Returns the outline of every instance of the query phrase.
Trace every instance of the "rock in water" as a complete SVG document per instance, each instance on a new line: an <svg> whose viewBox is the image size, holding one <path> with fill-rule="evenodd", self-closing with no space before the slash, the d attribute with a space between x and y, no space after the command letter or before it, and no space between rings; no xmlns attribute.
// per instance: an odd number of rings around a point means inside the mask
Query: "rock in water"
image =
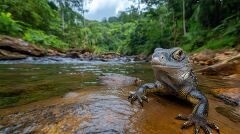
<svg viewBox="0 0 240 134"><path fill-rule="evenodd" d="M76 92L70 92L68 93L67 93L62 97L67 99L68 98L75 98L79 96L80 96L80 94Z"/></svg>
<svg viewBox="0 0 240 134"><path fill-rule="evenodd" d="M138 85L142 82L141 81L139 78L127 76L121 74L109 73L105 73L98 77L98 80L100 80L101 84L109 86L119 86L117 87L122 86Z"/></svg>
<svg viewBox="0 0 240 134"><path fill-rule="evenodd" d="M214 95L222 100L227 104L229 104L235 106L240 105L240 88L221 88L217 89L214 89L213 92Z"/></svg>

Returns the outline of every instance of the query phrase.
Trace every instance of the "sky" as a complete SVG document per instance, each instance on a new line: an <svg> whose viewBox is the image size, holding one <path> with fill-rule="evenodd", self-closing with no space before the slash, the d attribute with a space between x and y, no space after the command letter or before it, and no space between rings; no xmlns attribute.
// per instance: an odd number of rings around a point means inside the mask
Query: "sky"
<svg viewBox="0 0 240 134"><path fill-rule="evenodd" d="M90 12L86 13L85 17L90 20L98 20L100 21L104 19L102 18L107 18L113 16L117 16L119 11L124 11L124 10L132 5L132 4L133 3L128 0L92 0L92 2L86 6L89 11Z"/></svg>

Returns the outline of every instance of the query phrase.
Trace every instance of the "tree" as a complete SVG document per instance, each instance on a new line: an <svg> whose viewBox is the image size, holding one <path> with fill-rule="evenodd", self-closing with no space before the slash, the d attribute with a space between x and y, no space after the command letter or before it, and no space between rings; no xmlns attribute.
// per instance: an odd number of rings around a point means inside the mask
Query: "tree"
<svg viewBox="0 0 240 134"><path fill-rule="evenodd" d="M21 0L5 0L7 1L2 1L1 0L0 5L5 5L2 7L4 7L3 11L6 11L11 13L13 17L13 19L21 21L32 26L36 28L44 29L49 29L50 24L52 20L56 17L55 11L51 8L48 2L48 0L37 0L39 1L25 0L24 2Z"/></svg>
<svg viewBox="0 0 240 134"><path fill-rule="evenodd" d="M182 9L183 13L182 11L183 21L183 27L184 35L186 35L186 26L185 13L185 0L182 0Z"/></svg>
<svg viewBox="0 0 240 134"><path fill-rule="evenodd" d="M113 22L119 22L119 21L118 17L117 17L113 16L115 17L110 17L108 18L108 22L112 23Z"/></svg>

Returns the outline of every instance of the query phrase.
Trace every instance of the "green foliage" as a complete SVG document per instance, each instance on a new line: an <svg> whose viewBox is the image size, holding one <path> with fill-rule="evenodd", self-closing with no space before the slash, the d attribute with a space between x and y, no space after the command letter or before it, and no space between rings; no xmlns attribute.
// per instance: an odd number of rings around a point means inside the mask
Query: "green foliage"
<svg viewBox="0 0 240 134"><path fill-rule="evenodd" d="M23 39L29 42L36 44L40 44L44 47L51 48L51 47L60 48L65 48L69 45L60 40L55 36L51 35L47 35L42 31L30 29L26 31L23 37Z"/></svg>
<svg viewBox="0 0 240 134"><path fill-rule="evenodd" d="M129 45L131 49L131 54L135 54L142 53L148 54L152 53L154 48L158 47L162 47L166 48L178 46L182 47L185 51L189 52L194 51L199 51L205 49L219 49L227 47L233 47L240 42L239 34L240 24L239 18L240 18L238 3L240 5L240 1L235 0L233 1L221 0L223 1L207 0L196 1L194 0L185 0L185 18L183 18L183 0L171 0L167 1L163 0L149 0L147 1L141 1L147 5L144 13L141 14L140 19L138 19L137 27L131 35L131 39ZM187 33L184 35L183 28L183 19L185 20L186 24Z"/></svg>
<svg viewBox="0 0 240 134"><path fill-rule="evenodd" d="M240 25L239 0L200 0L142 0L140 1L132 0L135 4L125 11L119 13L119 16L106 19L102 22L87 20L81 15L85 13L83 0L39 0L35 1L31 0L5 0L0 2L0 34L3 34L22 37L28 41L46 47L71 48L88 48L92 50L96 53L114 52L124 54L138 54L142 53L147 55L152 53L154 48L159 47L167 48L179 46L184 48L187 52L195 51L199 51L206 48L211 49L220 49L226 47L233 47L240 42L239 36L240 32ZM140 11L138 7L139 2L146 5L144 12ZM185 2L185 10L183 10L183 2ZM92 0L85 0L88 2Z"/></svg>
<svg viewBox="0 0 240 134"><path fill-rule="evenodd" d="M57 12L50 7L48 1L49 0L39 0L35 1L31 0L6 0L0 2L0 5L5 5L6 8L2 9L4 10L11 13L12 14L14 19L20 21L24 22L31 25L31 26L35 28L39 28L43 30L47 30L49 27L50 22L55 18L57 17Z"/></svg>
<svg viewBox="0 0 240 134"><path fill-rule="evenodd" d="M213 49L230 48L235 46L239 41L238 35L240 32L239 30L240 26L239 17L236 13L235 15L233 15L224 19L219 25L214 28L210 30L205 29L201 26L195 22L196 23L191 24L191 28L187 35L185 37L185 45L181 46L187 51L200 51L206 49Z"/></svg>
<svg viewBox="0 0 240 134"><path fill-rule="evenodd" d="M181 48L186 52L191 52L192 50L192 45L190 44L184 44L186 45L182 45Z"/></svg>
<svg viewBox="0 0 240 134"><path fill-rule="evenodd" d="M107 52L109 50L107 48L101 47L94 45L95 46L91 46L90 49L94 51L95 54L101 54Z"/></svg>
<svg viewBox="0 0 240 134"><path fill-rule="evenodd" d="M12 13L7 13L1 12L0 15L0 33L2 34L6 34L15 36L21 33L22 32L22 28L21 27L18 23L18 22L13 20L11 14Z"/></svg>
<svg viewBox="0 0 240 134"><path fill-rule="evenodd" d="M130 40L130 34L134 31L136 24L131 22L127 23L115 22L111 23L107 22L97 22L93 21L91 22L89 21L85 27L75 31L76 34L73 35L78 35L78 37L71 38L71 42L76 42L74 46L75 47L79 47L88 48L99 54L99 53L112 52L122 53L126 54L126 49L129 48L127 44Z"/></svg>
<svg viewBox="0 0 240 134"><path fill-rule="evenodd" d="M213 49L226 48L230 48L234 46L237 40L237 38L233 36L227 36L223 38L219 38L213 39L209 41L203 46L197 49L197 51L200 51L206 49Z"/></svg>

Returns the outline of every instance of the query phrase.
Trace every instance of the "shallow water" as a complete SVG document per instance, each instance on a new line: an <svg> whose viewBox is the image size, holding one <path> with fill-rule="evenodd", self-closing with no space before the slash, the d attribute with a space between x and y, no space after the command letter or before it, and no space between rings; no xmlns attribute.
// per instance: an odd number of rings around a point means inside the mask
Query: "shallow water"
<svg viewBox="0 0 240 134"><path fill-rule="evenodd" d="M180 127L183 121L173 119L178 113L187 114L192 112L192 106L184 102L173 97L165 96L159 96L152 94L148 94L150 102L145 104L143 108L137 103L131 105L127 100L129 93L137 88L136 86L112 87L101 85L96 78L102 73L118 73L130 76L138 77L146 82L152 82L154 79L151 67L148 63L132 63L114 62L108 63L91 61L93 62L83 62L76 64L71 64L62 62L61 64L0 64L0 71L0 133L77 133L81 134L90 133L119 134L137 133L141 134L158 133L171 134L175 133L184 134L192 134L194 129L181 130ZM210 105L209 116L209 120L216 122L220 126L222 134L236 134L240 133L239 122L240 108L226 105L220 100L208 95ZM208 77L199 75L198 77L201 90L207 93L211 88L226 87L235 87L240 83L229 80L224 80L218 77Z"/></svg>

